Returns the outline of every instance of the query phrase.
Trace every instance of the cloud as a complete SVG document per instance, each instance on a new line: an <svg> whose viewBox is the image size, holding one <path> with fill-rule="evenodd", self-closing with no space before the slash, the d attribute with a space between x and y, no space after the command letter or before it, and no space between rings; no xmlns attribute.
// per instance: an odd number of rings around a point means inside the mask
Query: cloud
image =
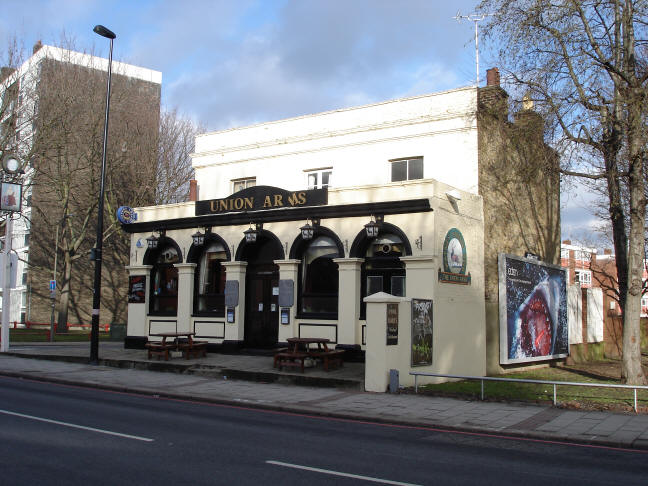
<svg viewBox="0 0 648 486"><path fill-rule="evenodd" d="M359 0L353 2L302 0L282 2L246 2L243 6L219 12L219 20L211 28L211 33L201 39L211 47L208 51L196 46L188 48L187 43L196 43L191 31L176 41L185 47L171 46L160 50L159 57L177 58L180 65L192 68L192 76L178 75L177 81L165 86L165 101L170 104L191 106L201 120L214 129L277 119L458 87L472 82L471 76L462 78L456 74L457 58L466 63L464 44L470 30L456 24L452 17L457 9L426 1L398 2ZM224 19L231 25L225 32L219 31ZM197 25L190 25L194 32L206 22L202 18ZM179 17L178 22L181 30L186 21ZM468 65L475 61L468 55Z"/></svg>

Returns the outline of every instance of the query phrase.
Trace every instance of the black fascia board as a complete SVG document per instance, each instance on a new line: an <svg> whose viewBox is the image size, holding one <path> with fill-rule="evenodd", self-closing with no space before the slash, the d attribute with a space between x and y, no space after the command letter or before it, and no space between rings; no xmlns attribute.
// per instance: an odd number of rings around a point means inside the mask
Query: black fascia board
<svg viewBox="0 0 648 486"><path fill-rule="evenodd" d="M433 211L428 198L406 200L368 203L272 209L257 211L232 212L221 214L207 215L137 223L122 224L122 229L128 233L138 233L151 232L157 230L169 230L237 225L245 225L251 223L263 223L293 221L303 221L310 218L325 219L379 215L402 214L425 212Z"/></svg>

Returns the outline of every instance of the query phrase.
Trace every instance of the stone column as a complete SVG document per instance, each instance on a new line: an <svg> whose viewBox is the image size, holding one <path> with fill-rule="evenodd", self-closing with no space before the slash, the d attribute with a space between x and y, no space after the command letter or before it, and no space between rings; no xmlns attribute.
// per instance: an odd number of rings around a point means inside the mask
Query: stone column
<svg viewBox="0 0 648 486"><path fill-rule="evenodd" d="M360 309L361 281L361 266L364 261L362 258L337 258L332 260L338 265L339 278L338 301L338 342L341 344L362 344L362 330L359 323Z"/></svg>
<svg viewBox="0 0 648 486"><path fill-rule="evenodd" d="M194 276L196 267L196 263L178 263L173 266L178 269L178 295L177 318L177 328L178 332L193 331L192 321L194 286Z"/></svg>
<svg viewBox="0 0 648 486"><path fill-rule="evenodd" d="M365 391L385 392L388 386L390 369L399 369L400 383L407 383L409 379L409 352L411 345L411 333L410 329L411 313L410 299L390 295L383 292L379 292L363 299L367 304L366 316L367 320L367 339L365 359ZM398 304L398 341L396 345L387 345L387 304Z"/></svg>
<svg viewBox="0 0 648 486"><path fill-rule="evenodd" d="M140 303L128 303L127 323L126 336L126 341L131 341L133 336L141 341L142 348L148 334L147 317L149 307L150 291L150 274L152 267L151 265L131 265L124 268L129 272L129 276L141 276L145 278L144 286L145 292L144 302Z"/></svg>
<svg viewBox="0 0 648 486"><path fill-rule="evenodd" d="M297 259L287 259L285 260L276 260L273 262L279 266L279 280L292 280L294 284L293 287L293 294L292 298L293 304L290 308L290 325L285 325L281 324L281 304L279 307L279 323L278 342L286 342L287 338L295 337L298 336L298 323L296 322L298 282L298 268L301 261Z"/></svg>
<svg viewBox="0 0 648 486"><path fill-rule="evenodd" d="M436 256L406 256L399 259L405 264L406 276L406 296L411 297L433 299L438 277L438 265Z"/></svg>
<svg viewBox="0 0 648 486"><path fill-rule="evenodd" d="M226 278L227 282L234 281L238 282L238 286L239 292L237 305L234 307L235 311L235 323L226 322L225 327L225 341L243 342L244 338L245 306L245 292L246 272L247 262L238 261L221 262L226 270ZM226 320L227 318L227 307L226 309Z"/></svg>

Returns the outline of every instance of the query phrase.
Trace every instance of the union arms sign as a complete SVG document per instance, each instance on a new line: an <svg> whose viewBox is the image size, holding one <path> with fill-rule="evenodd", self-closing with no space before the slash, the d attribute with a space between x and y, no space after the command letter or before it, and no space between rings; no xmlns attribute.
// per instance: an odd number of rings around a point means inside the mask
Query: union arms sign
<svg viewBox="0 0 648 486"><path fill-rule="evenodd" d="M196 201L195 216L233 212L240 212L287 208L326 205L328 201L328 193L326 188L300 191L288 191L280 188L269 186L255 186L237 192L226 198Z"/></svg>

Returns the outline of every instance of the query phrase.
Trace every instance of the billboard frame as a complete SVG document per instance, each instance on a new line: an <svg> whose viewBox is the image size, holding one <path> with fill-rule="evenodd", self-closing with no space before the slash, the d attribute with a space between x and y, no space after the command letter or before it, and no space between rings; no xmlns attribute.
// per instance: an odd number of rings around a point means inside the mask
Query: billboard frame
<svg viewBox="0 0 648 486"><path fill-rule="evenodd" d="M546 361L563 358L569 356L569 339L567 338L567 353L558 353L540 356L532 356L520 358L509 358L509 337L507 299L507 278L506 259L516 260L523 263L541 266L555 271L559 271L563 273L563 281L565 289L565 297L564 308L566 314L567 304L566 300L567 274L568 269L557 265L543 262L535 258L530 258L504 253L499 253L498 258L499 292L499 327L500 349L500 364L520 364L541 361ZM567 319L565 314L565 324L568 334Z"/></svg>

